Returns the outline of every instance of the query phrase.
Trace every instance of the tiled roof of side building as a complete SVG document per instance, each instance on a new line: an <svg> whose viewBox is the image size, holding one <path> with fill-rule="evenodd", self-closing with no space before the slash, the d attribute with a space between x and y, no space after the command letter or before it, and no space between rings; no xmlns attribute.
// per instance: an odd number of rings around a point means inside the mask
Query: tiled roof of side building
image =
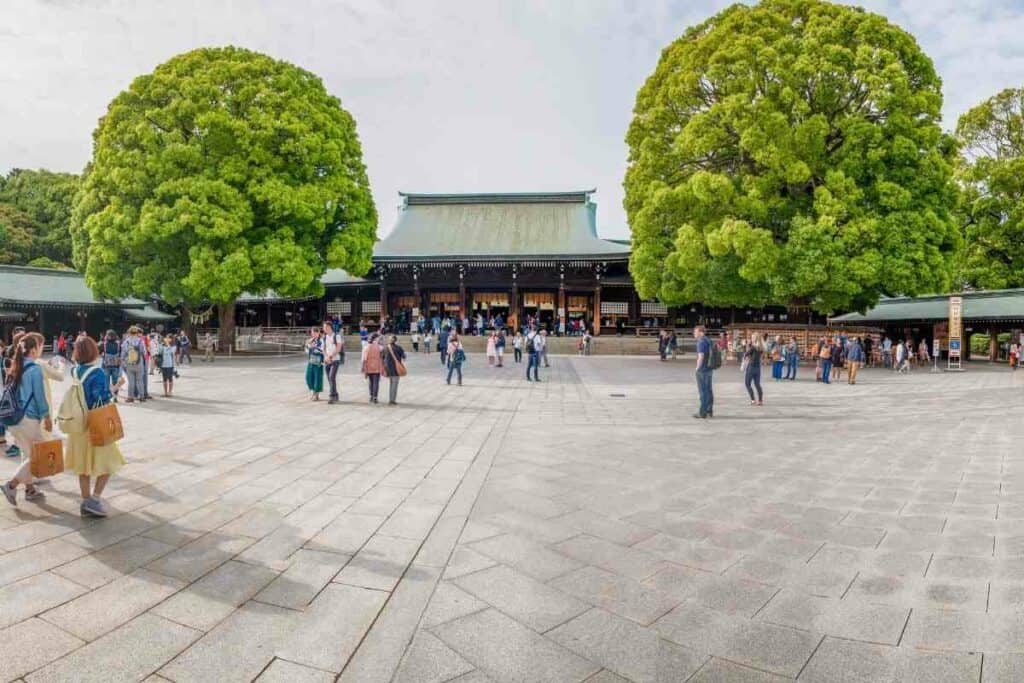
<svg viewBox="0 0 1024 683"><path fill-rule="evenodd" d="M95 297L82 276L75 271L8 265L0 265L0 304L12 306L101 306L113 304L120 307L142 308L146 302L133 298L126 298L113 302L104 301Z"/></svg>
<svg viewBox="0 0 1024 683"><path fill-rule="evenodd" d="M405 200L393 231L374 246L374 261L409 261L427 258L517 259L556 258L628 258L630 247L599 238L596 227L596 206L590 199L591 190L559 193L442 194L438 195L400 193Z"/></svg>
<svg viewBox="0 0 1024 683"><path fill-rule="evenodd" d="M1024 288L1014 289L979 291L915 297L900 297L884 298L874 307L863 313L856 312L832 317L831 321L837 323L871 323L910 320L943 320L949 317L949 296L961 296L963 300L962 320L1005 320L1024 319Z"/></svg>

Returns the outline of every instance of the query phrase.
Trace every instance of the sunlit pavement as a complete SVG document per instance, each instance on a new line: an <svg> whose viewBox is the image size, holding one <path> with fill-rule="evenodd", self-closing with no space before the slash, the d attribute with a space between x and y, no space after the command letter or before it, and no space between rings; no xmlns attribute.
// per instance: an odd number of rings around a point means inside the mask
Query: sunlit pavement
<svg viewBox="0 0 1024 683"><path fill-rule="evenodd" d="M355 363L343 368L340 406L308 400L300 358L222 360L184 368L174 398L121 406L128 436L122 444L129 463L107 488L108 520L82 520L75 478L62 474L45 485L47 501L0 509L0 680L55 681L334 681L673 681L878 680L980 681L1019 681L1024 674L1024 419L1024 374L979 364L960 374L865 370L856 386L815 384L811 368L801 368L799 381L775 383L765 369L765 406L751 407L735 365L716 373L715 419L697 421L692 362L620 357L553 357L539 384L524 381L525 366L490 367L471 355L463 387L445 386L437 355L412 358L395 407L370 404Z"/></svg>

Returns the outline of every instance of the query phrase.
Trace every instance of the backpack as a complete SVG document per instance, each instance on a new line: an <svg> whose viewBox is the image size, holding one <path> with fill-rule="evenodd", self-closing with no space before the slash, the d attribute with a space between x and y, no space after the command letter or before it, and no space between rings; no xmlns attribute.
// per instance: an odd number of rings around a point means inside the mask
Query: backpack
<svg viewBox="0 0 1024 683"><path fill-rule="evenodd" d="M58 410L57 420L62 432L66 434L79 434L88 431L88 409L84 392L84 382L92 372L98 369L94 366L88 369L80 378L73 372L73 386L64 396Z"/></svg>
<svg viewBox="0 0 1024 683"><path fill-rule="evenodd" d="M525 340L525 345L527 353L536 353L536 348L535 344L536 334L531 336L527 336Z"/></svg>
<svg viewBox="0 0 1024 683"><path fill-rule="evenodd" d="M133 344L131 341L127 342L126 365L139 365L141 358L141 344L137 343Z"/></svg>
<svg viewBox="0 0 1024 683"><path fill-rule="evenodd" d="M25 406L21 405L19 398L19 388L12 380L5 382L0 393L0 423L7 427L11 427L17 425L24 417L26 411Z"/></svg>
<svg viewBox="0 0 1024 683"><path fill-rule="evenodd" d="M710 346L710 351L708 361L708 368L715 370L721 368L723 360L722 355L722 351L718 345L711 341Z"/></svg>
<svg viewBox="0 0 1024 683"><path fill-rule="evenodd" d="M103 367L118 367L120 363L119 347L116 341L106 341L104 344L103 359Z"/></svg>

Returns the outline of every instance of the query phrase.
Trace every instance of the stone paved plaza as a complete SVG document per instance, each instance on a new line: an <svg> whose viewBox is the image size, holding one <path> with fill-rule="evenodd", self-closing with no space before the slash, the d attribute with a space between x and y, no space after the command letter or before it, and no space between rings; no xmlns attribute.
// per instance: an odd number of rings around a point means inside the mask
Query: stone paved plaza
<svg viewBox="0 0 1024 683"><path fill-rule="evenodd" d="M734 365L716 375L716 419L696 421L692 362L620 357L556 357L538 385L523 381L521 366L492 369L472 355L464 388L444 386L436 356L413 358L396 407L368 405L355 363L344 367L342 406L307 401L300 358L226 360L183 368L176 398L124 407L127 465L107 489L113 516L101 521L80 519L75 479L62 474L46 485L47 502L0 510L0 680L61 681L469 681L1018 681L1024 679L1024 421L1021 416L1024 375L982 365L962 374L864 372L858 385L817 385L806 367L797 383L766 383L766 406L750 407Z"/></svg>

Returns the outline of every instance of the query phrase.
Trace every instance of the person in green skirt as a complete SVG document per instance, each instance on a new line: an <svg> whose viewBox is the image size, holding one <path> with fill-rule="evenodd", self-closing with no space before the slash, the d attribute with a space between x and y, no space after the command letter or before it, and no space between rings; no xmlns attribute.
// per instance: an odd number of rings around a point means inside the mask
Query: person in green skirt
<svg viewBox="0 0 1024 683"><path fill-rule="evenodd" d="M323 391L324 377L324 343L322 331L317 327L311 327L310 336L305 345L308 355L308 362L306 368L306 384L311 393L311 401L319 401L319 394Z"/></svg>

